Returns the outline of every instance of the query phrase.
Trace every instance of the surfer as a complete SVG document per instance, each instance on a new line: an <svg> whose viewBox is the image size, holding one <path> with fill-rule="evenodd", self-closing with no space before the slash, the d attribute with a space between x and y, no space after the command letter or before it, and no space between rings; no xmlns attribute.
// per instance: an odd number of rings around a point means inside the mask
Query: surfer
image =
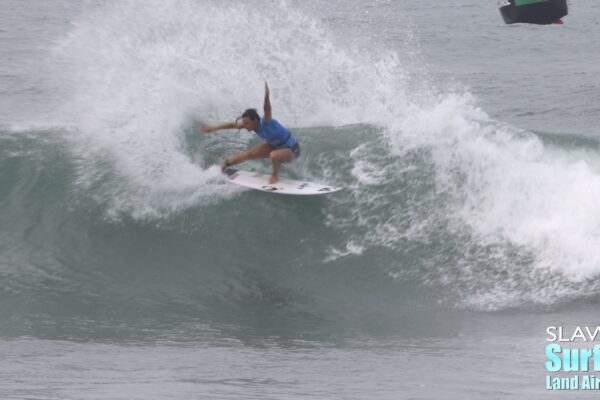
<svg viewBox="0 0 600 400"><path fill-rule="evenodd" d="M296 139L289 130L272 117L272 111L269 97L270 93L267 82L265 82L264 109L264 116L261 118L255 109L248 109L239 117L233 122L228 122L215 125L201 124L201 132L208 133L223 129L245 129L249 131L253 131L266 142L257 145L246 151L241 152L225 159L222 165L223 171L230 166L235 165L248 160L263 158L269 158L272 166L272 172L269 180L269 184L275 184L278 180L278 172L281 164L291 162L300 155L300 147Z"/></svg>

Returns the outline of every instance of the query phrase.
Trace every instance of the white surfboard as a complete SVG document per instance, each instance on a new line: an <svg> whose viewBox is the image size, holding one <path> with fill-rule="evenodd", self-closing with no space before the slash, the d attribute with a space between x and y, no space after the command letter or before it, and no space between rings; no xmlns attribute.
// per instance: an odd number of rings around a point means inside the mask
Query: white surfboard
<svg viewBox="0 0 600 400"><path fill-rule="evenodd" d="M267 192L292 195L317 195L338 192L342 188L317 183L295 180L279 176L278 182L274 184L268 184L270 175L247 171L240 170L232 168L228 168L224 171L228 176L229 180L234 183L243 186L253 189Z"/></svg>

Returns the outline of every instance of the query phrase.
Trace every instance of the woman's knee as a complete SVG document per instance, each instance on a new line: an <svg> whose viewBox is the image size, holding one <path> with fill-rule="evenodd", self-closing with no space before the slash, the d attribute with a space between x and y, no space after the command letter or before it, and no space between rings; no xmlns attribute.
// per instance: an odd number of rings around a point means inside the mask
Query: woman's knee
<svg viewBox="0 0 600 400"><path fill-rule="evenodd" d="M287 162L291 161L293 157L293 153L288 149L277 149L279 150L272 151L269 156L270 159L273 163L273 161L278 162Z"/></svg>

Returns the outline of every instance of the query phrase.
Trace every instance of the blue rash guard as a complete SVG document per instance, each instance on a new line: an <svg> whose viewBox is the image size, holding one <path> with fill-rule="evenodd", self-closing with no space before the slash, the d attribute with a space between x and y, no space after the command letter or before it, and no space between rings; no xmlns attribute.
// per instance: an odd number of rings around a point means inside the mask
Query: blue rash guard
<svg viewBox="0 0 600 400"><path fill-rule="evenodd" d="M255 131L257 135L267 142L270 145L276 148L293 148L297 143L296 139L289 130L282 125L276 120L272 118L269 122L265 122L263 118L260 118L259 125Z"/></svg>

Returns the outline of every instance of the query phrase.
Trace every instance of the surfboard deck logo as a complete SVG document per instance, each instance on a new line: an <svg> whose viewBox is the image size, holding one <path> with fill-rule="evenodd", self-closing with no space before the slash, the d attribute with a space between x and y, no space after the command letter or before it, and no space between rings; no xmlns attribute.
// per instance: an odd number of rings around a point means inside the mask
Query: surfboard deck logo
<svg viewBox="0 0 600 400"><path fill-rule="evenodd" d="M304 181L300 181L280 176L279 181L274 184L268 184L269 175L255 172L240 170L233 168L228 168L224 171L230 181L242 186L261 191L274 193L292 195L319 195L333 193L342 189L339 187L335 187L325 184Z"/></svg>

